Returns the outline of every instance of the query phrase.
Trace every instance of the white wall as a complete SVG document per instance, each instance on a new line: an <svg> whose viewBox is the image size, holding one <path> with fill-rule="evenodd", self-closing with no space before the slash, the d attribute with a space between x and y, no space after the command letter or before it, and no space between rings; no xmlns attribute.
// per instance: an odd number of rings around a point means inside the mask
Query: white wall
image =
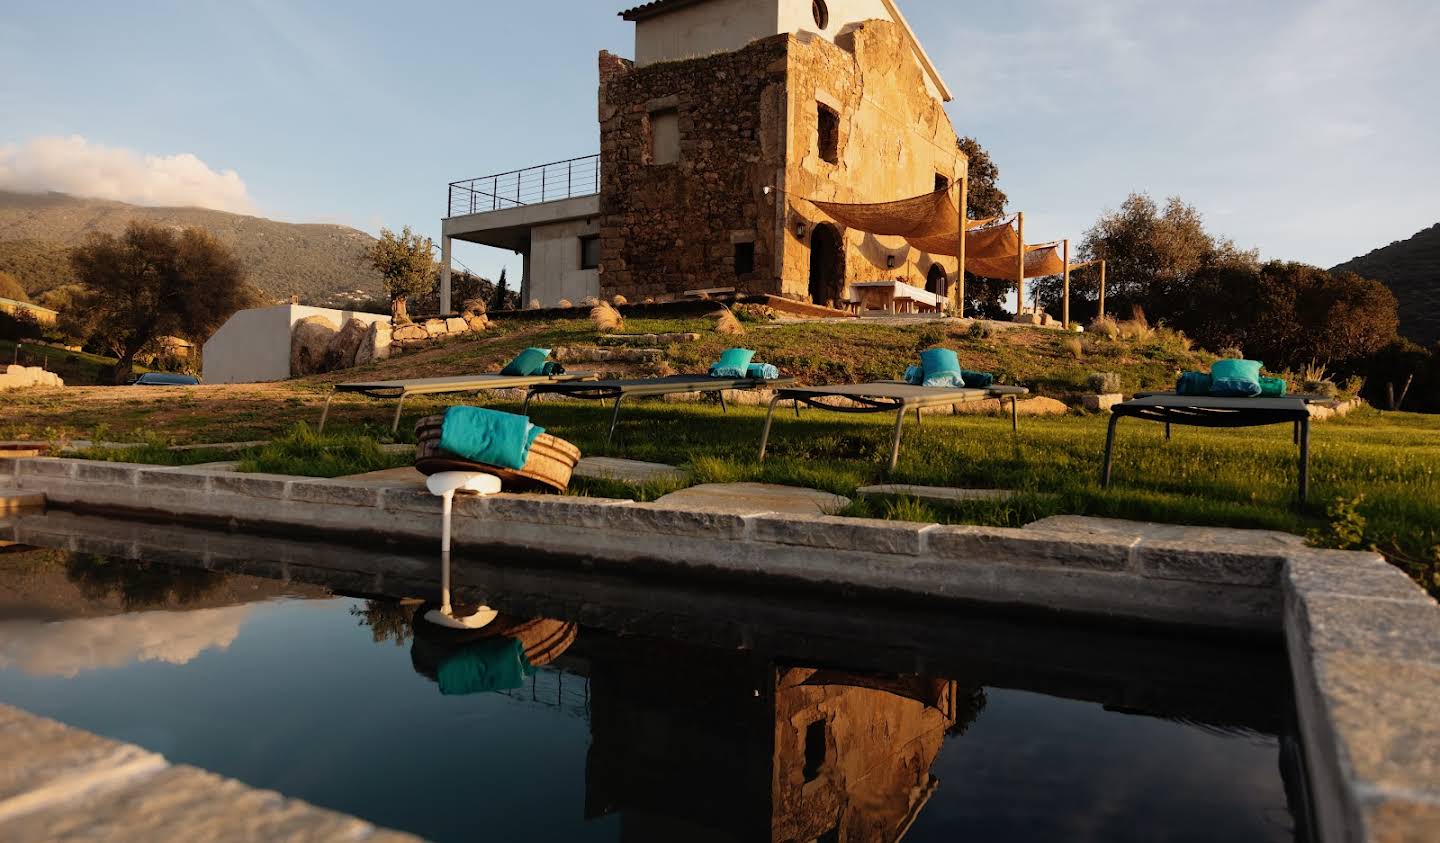
<svg viewBox="0 0 1440 843"><path fill-rule="evenodd" d="M599 234L600 224L597 220L580 220L535 227L531 232L530 273L529 296L540 301L543 307L553 307L563 298L576 305L586 298L599 295L599 270L581 270L579 237Z"/></svg>
<svg viewBox="0 0 1440 843"><path fill-rule="evenodd" d="M236 313L205 342L203 348L203 381L208 384L247 383L284 380L290 377L291 332L293 324L310 316L324 316L340 328L353 317L368 325L377 322L390 323L390 317L386 315L287 304L266 308L243 310Z"/></svg>
<svg viewBox="0 0 1440 843"><path fill-rule="evenodd" d="M711 0L638 21L635 30L635 61L638 68L657 62L684 59L737 50L755 40L782 32L777 23L777 0Z"/></svg>

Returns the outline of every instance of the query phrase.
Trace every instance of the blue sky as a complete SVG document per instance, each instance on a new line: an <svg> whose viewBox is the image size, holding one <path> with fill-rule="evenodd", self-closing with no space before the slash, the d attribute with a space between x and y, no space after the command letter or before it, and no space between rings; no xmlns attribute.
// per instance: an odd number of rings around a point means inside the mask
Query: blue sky
<svg viewBox="0 0 1440 843"><path fill-rule="evenodd" d="M601 48L632 56L632 29L614 15L625 2L542 0L530 2L280 2L273 0L137 0L131 3L6 0L0 32L0 186L78 190L79 181L159 205L178 196L295 222L338 222L374 232L407 224L436 235L449 181L596 152L596 55ZM992 152L1013 207L1026 211L1030 240L1080 236L1098 214L1135 190L1180 196L1200 209L1211 229L1265 255L1330 265L1440 222L1439 5L1427 0L1031 0L1002 4L960 4L950 0L899 0L956 96L948 111L959 133L974 135ZM466 245L456 258L486 274L520 264L514 255Z"/></svg>

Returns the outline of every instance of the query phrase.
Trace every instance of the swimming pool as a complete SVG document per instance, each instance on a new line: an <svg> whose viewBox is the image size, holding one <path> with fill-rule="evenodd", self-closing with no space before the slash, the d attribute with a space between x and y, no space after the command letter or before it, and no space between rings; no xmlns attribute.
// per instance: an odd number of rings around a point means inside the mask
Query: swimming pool
<svg viewBox="0 0 1440 843"><path fill-rule="evenodd" d="M315 573L277 576L262 560L217 570L38 549L0 554L0 700L255 785L432 839L637 840L1137 840L1288 840L1304 834L1290 807L1301 802L1284 656L1278 639L1220 638L1148 628L1103 628L1042 619L654 586L598 575L502 570L473 576L500 620L480 633L445 633L416 622L408 587L341 593Z"/></svg>

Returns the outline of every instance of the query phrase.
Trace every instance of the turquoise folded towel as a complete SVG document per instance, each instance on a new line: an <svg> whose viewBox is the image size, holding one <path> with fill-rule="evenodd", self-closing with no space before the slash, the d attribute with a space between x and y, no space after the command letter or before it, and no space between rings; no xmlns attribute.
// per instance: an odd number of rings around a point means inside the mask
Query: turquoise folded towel
<svg viewBox="0 0 1440 843"><path fill-rule="evenodd" d="M551 350L534 347L523 350L513 360L502 369L500 374L507 376L533 376L541 373Z"/></svg>
<svg viewBox="0 0 1440 843"><path fill-rule="evenodd" d="M732 348L724 351L718 361L710 367L709 376L723 378L748 378L748 369L755 353L752 349Z"/></svg>
<svg viewBox="0 0 1440 843"><path fill-rule="evenodd" d="M1254 397L1261 394L1260 373L1263 364L1259 361L1232 359L1222 359L1212 364L1210 394L1215 396L1230 397Z"/></svg>
<svg viewBox="0 0 1440 843"><path fill-rule="evenodd" d="M1259 379L1262 397L1283 397L1287 394L1288 388L1288 384L1283 378L1269 377L1262 376Z"/></svg>
<svg viewBox="0 0 1440 843"><path fill-rule="evenodd" d="M903 379L906 383L918 386L924 384L924 369L920 366L909 366L904 373Z"/></svg>
<svg viewBox="0 0 1440 843"><path fill-rule="evenodd" d="M1181 374L1176 383L1176 394L1184 396L1209 396L1211 391L1211 377L1208 373L1189 371Z"/></svg>
<svg viewBox="0 0 1440 843"><path fill-rule="evenodd" d="M444 658L437 666L436 677L442 695L462 695L518 688L534 673L534 669L526 658L522 642L518 639L497 637L469 644Z"/></svg>
<svg viewBox="0 0 1440 843"><path fill-rule="evenodd" d="M471 406L454 406L447 409L442 427L440 448L465 460L510 469L522 469L526 463L531 444L545 430L530 423L527 417Z"/></svg>
<svg viewBox="0 0 1440 843"><path fill-rule="evenodd" d="M748 364L746 377L759 380L774 380L779 378L779 373L778 368L771 364L757 363L753 363Z"/></svg>
<svg viewBox="0 0 1440 843"><path fill-rule="evenodd" d="M540 374L546 376L563 375L566 371L562 364L554 361L546 361L541 369Z"/></svg>

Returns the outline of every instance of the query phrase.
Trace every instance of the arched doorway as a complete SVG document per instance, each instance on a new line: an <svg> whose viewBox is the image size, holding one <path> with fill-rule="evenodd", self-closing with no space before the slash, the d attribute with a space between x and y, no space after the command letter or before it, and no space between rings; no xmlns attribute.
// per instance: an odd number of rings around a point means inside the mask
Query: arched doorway
<svg viewBox="0 0 1440 843"><path fill-rule="evenodd" d="M948 274L940 263L932 264L927 274L926 291L948 298L949 283Z"/></svg>
<svg viewBox="0 0 1440 843"><path fill-rule="evenodd" d="M838 303L843 295L845 267L843 240L838 229L829 223L822 223L815 226L811 235L809 293L813 303L823 305Z"/></svg>

